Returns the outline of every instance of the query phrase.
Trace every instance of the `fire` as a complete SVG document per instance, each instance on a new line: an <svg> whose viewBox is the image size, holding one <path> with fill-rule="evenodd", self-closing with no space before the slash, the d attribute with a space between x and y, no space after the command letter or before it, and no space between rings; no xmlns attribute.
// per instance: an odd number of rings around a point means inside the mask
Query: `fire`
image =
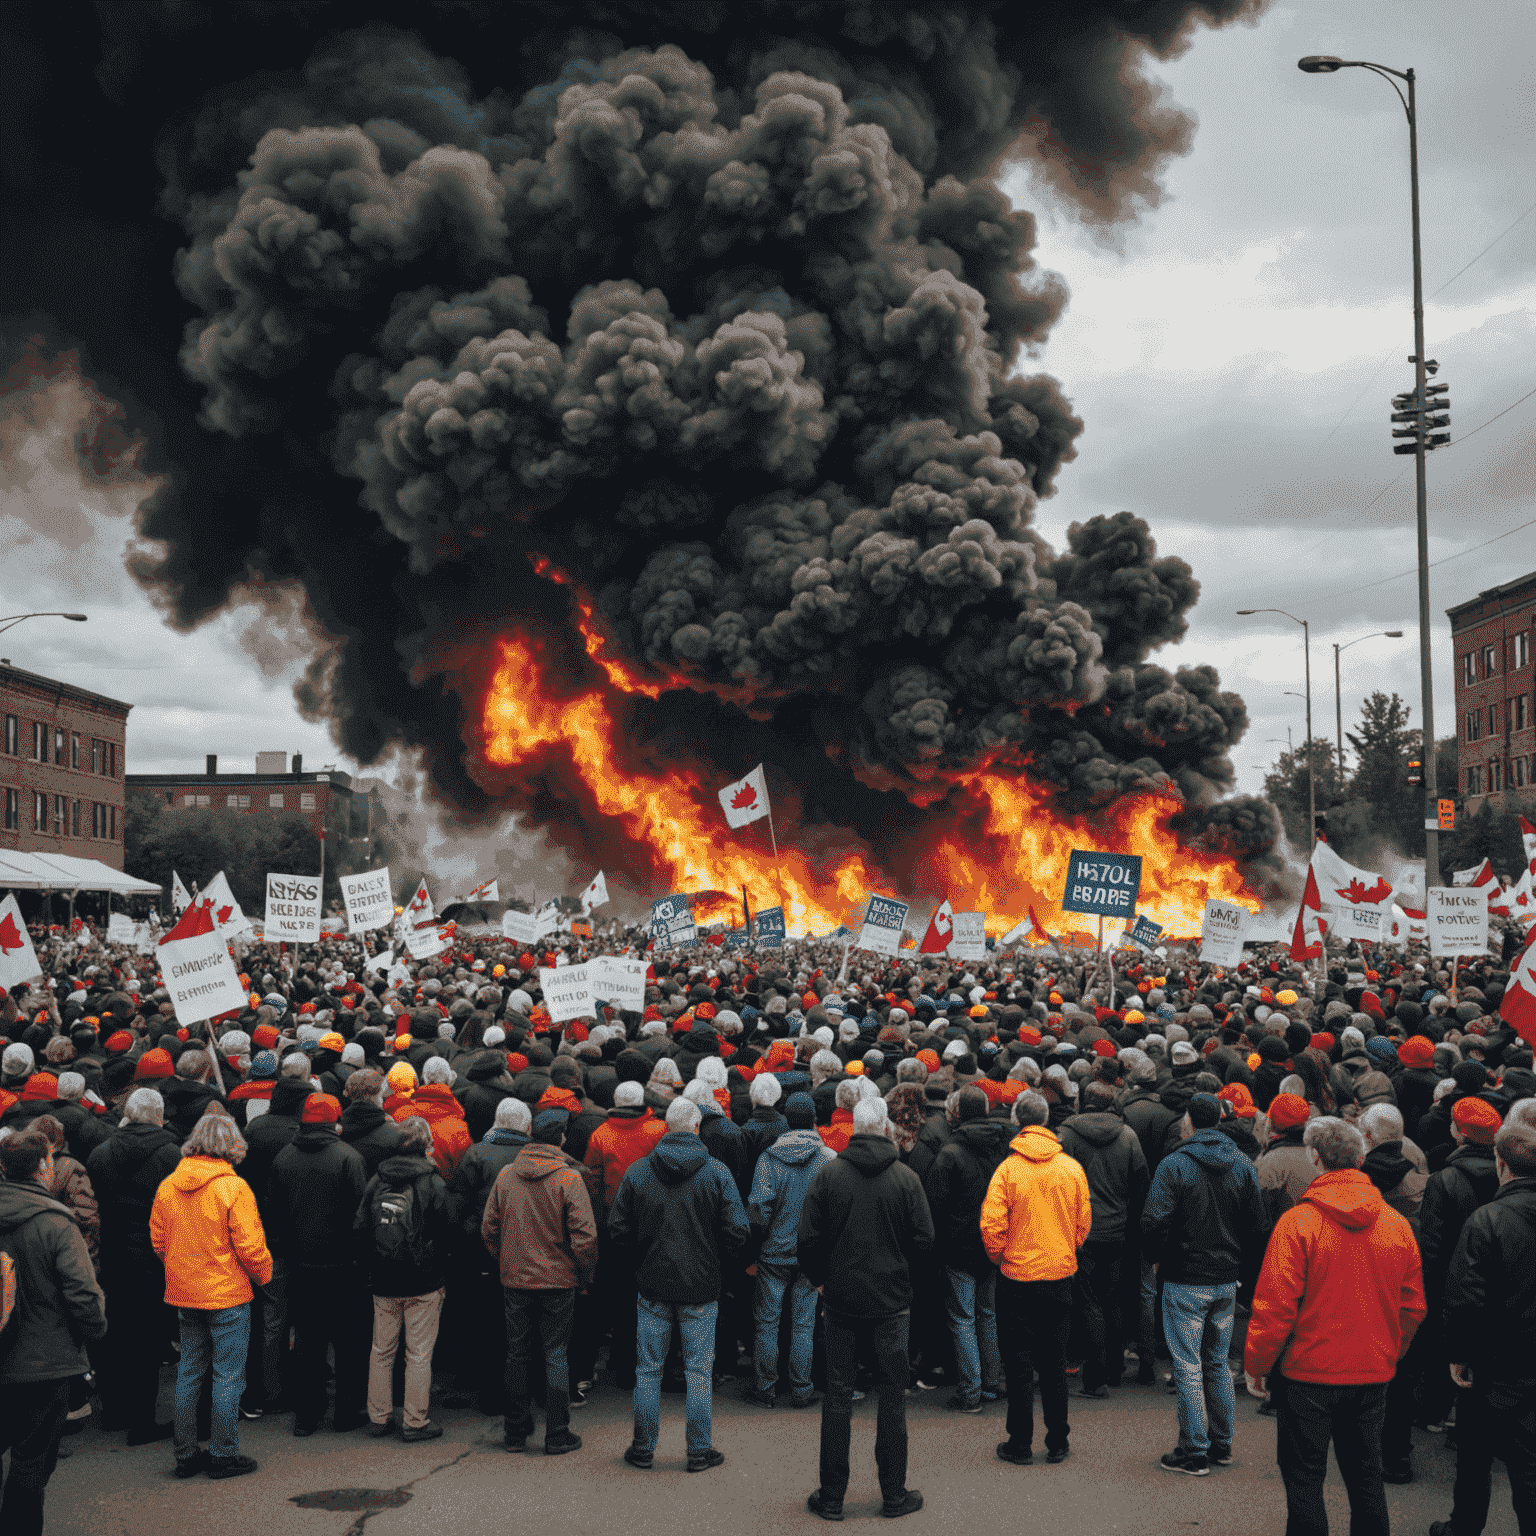
<svg viewBox="0 0 1536 1536"><path fill-rule="evenodd" d="M649 678L612 654L591 607L573 591L588 664L579 683L562 689L552 645L535 635L502 636L480 688L468 677L455 684L470 698L482 694L475 733L482 762L472 768L488 793L535 805L558 839L563 825L600 844L611 879L620 868L632 890L647 898L671 892L694 892L698 920L740 923L740 893L745 886L753 908L781 904L792 936L856 924L866 894L875 890L913 901L912 925L920 931L928 916L924 904L948 896L955 910L985 910L989 934L1002 934L1031 909L1053 934L1092 931L1096 920L1059 911L1069 854L1074 846L1143 856L1139 909L1176 937L1198 934L1204 902L1213 896L1260 908L1234 861L1182 847L1169 824L1180 803L1150 795L1123 798L1096 818L1061 815L1020 763L1002 761L956 776L925 818L920 836L875 849L848 836L835 850L811 855L797 842L798 796L793 785L770 782L780 837L775 862L764 822L732 834L718 809L716 776L705 780L695 762L672 760L631 727L632 700L657 698L683 680Z"/></svg>

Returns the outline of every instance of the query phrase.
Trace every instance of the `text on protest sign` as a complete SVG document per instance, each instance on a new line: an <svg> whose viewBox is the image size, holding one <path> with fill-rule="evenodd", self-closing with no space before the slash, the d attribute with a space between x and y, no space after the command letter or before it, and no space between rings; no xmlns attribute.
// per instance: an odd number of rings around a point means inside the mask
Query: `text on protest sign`
<svg viewBox="0 0 1536 1536"><path fill-rule="evenodd" d="M519 912L510 909L503 913L501 924L503 935L518 944L534 944L541 935L540 922L536 915Z"/></svg>
<svg viewBox="0 0 1536 1536"><path fill-rule="evenodd" d="M562 968L541 968L539 975L545 1003L552 1022L558 1023L595 1015L596 997L589 965L566 965Z"/></svg>
<svg viewBox="0 0 1536 1536"><path fill-rule="evenodd" d="M673 894L652 903L651 932L657 944L662 947L671 948L687 947L698 942L698 931L685 894Z"/></svg>
<svg viewBox="0 0 1536 1536"><path fill-rule="evenodd" d="M1324 904L1324 915L1329 924L1328 935L1347 941L1352 939L1361 942L1380 943L1382 921L1381 908L1366 904Z"/></svg>
<svg viewBox="0 0 1536 1536"><path fill-rule="evenodd" d="M1438 958L1482 954L1487 950L1488 936L1487 892L1483 887L1429 887L1426 913L1431 953Z"/></svg>
<svg viewBox="0 0 1536 1536"><path fill-rule="evenodd" d="M596 995L624 1010L643 1011L647 968L646 961L604 955L588 963L587 967Z"/></svg>
<svg viewBox="0 0 1536 1536"><path fill-rule="evenodd" d="M1242 961L1242 952L1248 917L1247 910L1235 903L1211 898L1206 903L1202 920L1200 956L1203 961L1225 967L1239 965Z"/></svg>
<svg viewBox="0 0 1536 1536"><path fill-rule="evenodd" d="M106 938L109 943L117 943L128 944L133 942L135 931L135 923L131 917L122 913L113 913L109 915Z"/></svg>
<svg viewBox="0 0 1536 1536"><path fill-rule="evenodd" d="M319 878L270 873L267 874L264 936L266 941L281 940L300 942L317 942L320 930L321 887Z"/></svg>
<svg viewBox="0 0 1536 1536"><path fill-rule="evenodd" d="M1140 914L1126 936L1130 943L1149 951L1154 948L1163 932L1162 926L1154 922L1144 914Z"/></svg>
<svg viewBox="0 0 1536 1536"><path fill-rule="evenodd" d="M162 983L169 995L178 1021L184 1024L201 1021L222 1013L247 1006L248 998L229 953L225 936L215 925L211 914L200 906L191 909L157 947Z"/></svg>
<svg viewBox="0 0 1536 1536"><path fill-rule="evenodd" d="M784 914L781 906L759 910L754 919L755 933L755 942L760 949L777 949L783 946L786 934Z"/></svg>
<svg viewBox="0 0 1536 1536"><path fill-rule="evenodd" d="M866 914L857 939L857 948L893 956L897 954L909 910L909 904L888 897L872 894L869 898Z"/></svg>
<svg viewBox="0 0 1536 1536"><path fill-rule="evenodd" d="M340 877L339 883L346 909L349 929L353 934L389 926L394 918L394 905L388 866Z"/></svg>
<svg viewBox="0 0 1536 1536"><path fill-rule="evenodd" d="M1105 916L1129 918L1134 910L1139 890L1142 856L1108 854L1072 849L1069 858L1069 867L1061 905L1064 911Z"/></svg>
<svg viewBox="0 0 1536 1536"><path fill-rule="evenodd" d="M452 942L437 924L431 924L421 927L414 927L406 933L406 945L413 958L419 961L432 958L451 948Z"/></svg>
<svg viewBox="0 0 1536 1536"><path fill-rule="evenodd" d="M965 961L984 961L986 956L985 913L980 911L969 911L952 913L952 934L947 952L954 958Z"/></svg>

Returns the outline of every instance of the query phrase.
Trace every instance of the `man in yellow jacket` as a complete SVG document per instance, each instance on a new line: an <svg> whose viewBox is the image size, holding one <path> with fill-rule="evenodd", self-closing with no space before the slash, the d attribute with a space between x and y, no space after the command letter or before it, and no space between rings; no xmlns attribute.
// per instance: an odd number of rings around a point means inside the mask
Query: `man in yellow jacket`
<svg viewBox="0 0 1536 1536"><path fill-rule="evenodd" d="M1016 1465L1031 1464L1034 1421L1032 1376L1038 1369L1048 1464L1058 1464L1069 1456L1065 1354L1072 1307L1072 1281L1077 1269L1077 1251L1088 1238L1091 1225L1090 1190L1081 1164L1063 1152L1055 1134L1047 1128L1048 1106L1043 1097L1030 1091L1014 1101L1013 1118L1021 1132L1010 1144L1010 1154L994 1171L980 1214L981 1239L989 1258L1000 1267L996 1298L999 1342L1008 1388L1007 1440L997 1445L998 1458Z"/></svg>
<svg viewBox="0 0 1536 1536"><path fill-rule="evenodd" d="M256 1470L257 1461L238 1452L238 1403L243 1384L250 1323L251 1281L266 1285L274 1267L251 1188L234 1170L246 1154L246 1143L231 1117L213 1104L196 1123L177 1168L158 1187L150 1217L150 1243L165 1264L166 1304L179 1308L181 1346L174 1404L175 1474L185 1478L205 1469L211 1478L228 1478ZM204 1377L211 1367L213 1378L209 1455L198 1449L197 1407Z"/></svg>

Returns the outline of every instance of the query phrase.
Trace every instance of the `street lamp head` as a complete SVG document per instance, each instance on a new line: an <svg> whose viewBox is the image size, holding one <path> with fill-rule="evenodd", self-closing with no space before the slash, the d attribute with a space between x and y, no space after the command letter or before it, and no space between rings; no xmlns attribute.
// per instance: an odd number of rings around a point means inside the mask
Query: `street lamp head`
<svg viewBox="0 0 1536 1536"><path fill-rule="evenodd" d="M1344 66L1344 61L1334 56L1325 56L1315 55L1301 58L1298 62L1298 68L1304 72L1314 74L1323 74L1336 72Z"/></svg>
<svg viewBox="0 0 1536 1536"><path fill-rule="evenodd" d="M83 613L65 613L62 616L71 621L78 622L86 622L88 619L88 615Z"/></svg>
<svg viewBox="0 0 1536 1536"><path fill-rule="evenodd" d="M1239 616L1250 616L1256 614L1258 610L1249 609L1247 610L1238 610L1236 611Z"/></svg>
<svg viewBox="0 0 1536 1536"><path fill-rule="evenodd" d="M1404 633L1403 631L1387 631L1383 633L1383 636L1391 638L1402 638Z"/></svg>

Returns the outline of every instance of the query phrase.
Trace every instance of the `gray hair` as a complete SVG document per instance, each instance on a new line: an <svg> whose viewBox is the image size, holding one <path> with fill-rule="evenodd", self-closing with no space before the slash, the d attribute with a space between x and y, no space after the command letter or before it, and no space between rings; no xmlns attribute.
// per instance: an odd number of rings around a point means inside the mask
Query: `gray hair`
<svg viewBox="0 0 1536 1536"><path fill-rule="evenodd" d="M904 1058L897 1066L896 1076L898 1084L913 1082L921 1083L925 1081L928 1075L926 1064L913 1058Z"/></svg>
<svg viewBox="0 0 1536 1536"><path fill-rule="evenodd" d="M779 1102L782 1095L782 1086L773 1074L765 1073L755 1077L749 1090L750 1100L755 1107L771 1107Z"/></svg>
<svg viewBox="0 0 1536 1536"><path fill-rule="evenodd" d="M130 1123L162 1126L164 1117L164 1099L158 1091L148 1088L138 1088L129 1094L124 1106L124 1119Z"/></svg>
<svg viewBox="0 0 1536 1536"><path fill-rule="evenodd" d="M614 1093L614 1108L631 1108L641 1106L644 1100L644 1086L638 1082L627 1081L617 1084Z"/></svg>
<svg viewBox="0 0 1536 1536"><path fill-rule="evenodd" d="M402 1152L413 1152L425 1156L431 1153L433 1145L431 1127L425 1119L419 1116L411 1116L399 1122L399 1147Z"/></svg>
<svg viewBox="0 0 1536 1536"><path fill-rule="evenodd" d="M1022 1129L1029 1126L1046 1124L1049 1117L1049 1107L1043 1096L1034 1092L1027 1092L1022 1094L1015 1100L1012 1114L1013 1122Z"/></svg>
<svg viewBox="0 0 1536 1536"><path fill-rule="evenodd" d="M451 1084L457 1077L450 1064L445 1058L435 1056L428 1059L423 1065L422 1080L424 1084Z"/></svg>
<svg viewBox="0 0 1536 1536"><path fill-rule="evenodd" d="M58 1076L56 1092L59 1101L74 1101L80 1099L85 1089L85 1080L82 1074L74 1071L65 1071Z"/></svg>
<svg viewBox="0 0 1536 1536"><path fill-rule="evenodd" d="M1510 1108L1505 1119L1505 1126L1518 1125L1536 1129L1536 1098L1523 1098L1515 1102Z"/></svg>
<svg viewBox="0 0 1536 1536"><path fill-rule="evenodd" d="M832 1051L824 1049L813 1054L810 1063L810 1072L813 1087L817 1087L829 1077L841 1072L843 1068L842 1060Z"/></svg>
<svg viewBox="0 0 1536 1536"><path fill-rule="evenodd" d="M696 1075L693 1081L685 1087L681 1096L686 1101L702 1107L707 1103L714 1104L718 1109L718 1102L714 1098L714 1091L710 1084L700 1075Z"/></svg>
<svg viewBox="0 0 1536 1536"><path fill-rule="evenodd" d="M514 1131L526 1134L531 1131L532 1115L530 1108L526 1103L519 1099L508 1097L499 1102L495 1111L494 1124L496 1128Z"/></svg>
<svg viewBox="0 0 1536 1536"><path fill-rule="evenodd" d="M883 1134L887 1131L889 1120L887 1104L883 1098L874 1097L860 1100L853 1108L853 1134Z"/></svg>
<svg viewBox="0 0 1536 1536"><path fill-rule="evenodd" d="M1404 1134L1404 1121L1401 1112L1391 1104L1381 1103L1372 1106L1358 1117L1355 1125L1369 1145L1377 1145L1402 1139Z"/></svg>
<svg viewBox="0 0 1536 1536"><path fill-rule="evenodd" d="M727 1070L724 1061L716 1057L705 1057L698 1062L695 1072L695 1078L708 1084L713 1089L727 1086Z"/></svg>
<svg viewBox="0 0 1536 1536"><path fill-rule="evenodd" d="M1325 1171L1359 1169L1365 1158L1365 1141L1356 1127L1337 1117L1321 1116L1309 1121L1303 1136L1303 1145L1316 1154Z"/></svg>
<svg viewBox="0 0 1536 1536"><path fill-rule="evenodd" d="M672 1058L663 1057L656 1062L650 1077L650 1083L654 1085L664 1084L676 1088L682 1088L682 1079L680 1069Z"/></svg>
<svg viewBox="0 0 1536 1536"><path fill-rule="evenodd" d="M699 1105L683 1097L674 1100L667 1110L666 1123L669 1132L681 1131L686 1132L696 1131L701 1123L702 1117Z"/></svg>
<svg viewBox="0 0 1536 1536"><path fill-rule="evenodd" d="M869 1079L862 1077L847 1078L836 1085L834 1099L836 1108L852 1109L860 1097L861 1084Z"/></svg>
<svg viewBox="0 0 1536 1536"><path fill-rule="evenodd" d="M294 1051L282 1058L279 1075L283 1077L309 1077L311 1070L310 1058L302 1052Z"/></svg>

